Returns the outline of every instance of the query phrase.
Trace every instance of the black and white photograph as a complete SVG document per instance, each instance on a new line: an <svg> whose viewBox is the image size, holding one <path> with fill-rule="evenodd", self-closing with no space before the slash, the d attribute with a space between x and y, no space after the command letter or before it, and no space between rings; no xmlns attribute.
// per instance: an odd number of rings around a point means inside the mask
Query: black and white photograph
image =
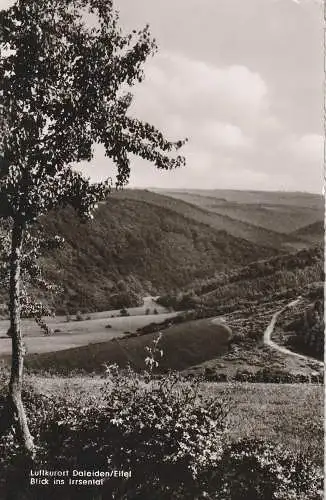
<svg viewBox="0 0 326 500"><path fill-rule="evenodd" d="M322 500L324 496L324 111L324 1L313 0L0 0L0 500Z"/></svg>

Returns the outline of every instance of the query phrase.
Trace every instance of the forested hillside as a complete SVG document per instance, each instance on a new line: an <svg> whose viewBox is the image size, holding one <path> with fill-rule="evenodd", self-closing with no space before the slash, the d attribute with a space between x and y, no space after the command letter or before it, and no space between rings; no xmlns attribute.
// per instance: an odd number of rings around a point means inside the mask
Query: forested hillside
<svg viewBox="0 0 326 500"><path fill-rule="evenodd" d="M219 213L218 211L209 209L212 201L217 202L218 200L209 196L209 190L206 196L202 195L196 196L186 193L163 192L160 194L147 190L128 189L112 195L120 199L142 200L154 205L160 206L164 208L169 208L182 215L190 218L198 222L206 224L214 229L223 230L236 237L242 238L255 244L261 245L282 251L287 252L293 249L300 249L307 246L306 240L301 240L295 235L287 234L283 226L283 220L285 220L285 212L280 207L276 215L278 223L276 228L284 230L272 230L269 226L265 227L258 224L256 214L260 210L258 205L252 205L251 216L244 221L243 214L245 213L243 204L238 204L238 212L235 214ZM304 224L302 214L302 207L295 207L294 211L298 220L298 215L302 225ZM322 217L319 210L315 208L314 213L314 220ZM220 209L228 205L228 201L220 198ZM273 212L273 219L275 219L275 213Z"/></svg>
<svg viewBox="0 0 326 500"><path fill-rule="evenodd" d="M160 299L161 305L172 306L182 309L186 309L193 305L220 310L229 309L243 305L249 307L257 301L268 301L279 296L295 298L301 293L305 292L310 285L322 282L324 278L323 265L323 250L321 246L318 246L292 253L254 262L239 268L217 273L209 279L195 281L192 285L175 296L167 296Z"/></svg>
<svg viewBox="0 0 326 500"><path fill-rule="evenodd" d="M295 248L300 249L300 242L320 242L323 234L324 203L322 195L314 193L290 192L278 192L223 190L157 190L159 193L177 200L189 203L216 215L217 220L227 222L232 226L232 221L242 223L242 229L247 224L248 234L254 234L253 228L265 230L265 237L269 233L279 235L275 240L284 246L287 237L288 249L291 245ZM317 234L317 239L309 240L309 234ZM305 226L310 227L307 232L303 231L301 239L301 231ZM280 234L283 235L283 245L280 239Z"/></svg>
<svg viewBox="0 0 326 500"><path fill-rule="evenodd" d="M43 260L47 276L53 281L62 285L65 293L56 299L57 311L98 310L134 305L146 294L159 294L179 289L198 279L208 278L218 271L222 271L276 254L276 250L253 244L243 239L237 238L180 214L168 208L164 208L144 201L112 196L107 203L100 206L91 224L84 224L79 221L72 211L67 209L48 217L43 222L47 234L61 234L65 239L65 246Z"/></svg>
<svg viewBox="0 0 326 500"><path fill-rule="evenodd" d="M47 298L59 313L75 313L78 309L85 312L138 305L145 294L177 296L184 289L194 296L201 296L205 303L227 302L231 305L242 298L277 292L303 285L307 280L320 280L321 253L317 250L307 250L286 256L297 247L306 247L321 240L322 222L316 222L286 235L209 210L173 197L163 195L147 190L128 189L110 194L106 203L100 205L92 223L81 223L72 210L67 209L49 215L42 223L48 235L60 234L66 241L63 248L44 257L43 262L47 277L53 282L62 286L63 292L60 296ZM293 213L302 213L302 207L296 207L295 201L308 205L306 210L315 210L318 216L318 199L284 194L280 199L279 211L289 206ZM247 215L261 213L262 196L275 207L275 196L270 200L266 193L241 193ZM194 201L198 198L202 204L209 203L214 199L219 206L229 209L234 200L234 192L229 193L229 199L215 198L208 192L205 199L202 192L186 196ZM0 303L6 302L6 291L2 289ZM38 296L44 299L42 292L37 291Z"/></svg>
<svg viewBox="0 0 326 500"><path fill-rule="evenodd" d="M284 345L297 352L300 352L315 357L320 360L324 360L324 333L325 329L324 316L324 287L322 282L318 285L316 284L307 288L301 299L294 308L287 310L282 316L278 322L276 330L274 335L277 342Z"/></svg>
<svg viewBox="0 0 326 500"><path fill-rule="evenodd" d="M292 232L291 234L296 237L311 243L319 243L323 242L324 238L324 222L321 220L303 227L297 230Z"/></svg>

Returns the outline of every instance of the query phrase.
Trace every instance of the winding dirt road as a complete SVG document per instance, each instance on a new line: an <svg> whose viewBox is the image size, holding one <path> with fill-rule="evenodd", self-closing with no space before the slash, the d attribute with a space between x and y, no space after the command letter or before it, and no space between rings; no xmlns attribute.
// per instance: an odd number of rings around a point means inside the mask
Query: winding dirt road
<svg viewBox="0 0 326 500"><path fill-rule="evenodd" d="M287 304L284 308L274 314L271 321L267 327L264 333L264 344L284 354L297 357L305 360L313 362L320 367L324 367L324 363L311 357L301 354L297 353L277 344L271 340L271 336L274 330L275 325L279 315L289 308L295 306L301 301L301 297Z"/></svg>

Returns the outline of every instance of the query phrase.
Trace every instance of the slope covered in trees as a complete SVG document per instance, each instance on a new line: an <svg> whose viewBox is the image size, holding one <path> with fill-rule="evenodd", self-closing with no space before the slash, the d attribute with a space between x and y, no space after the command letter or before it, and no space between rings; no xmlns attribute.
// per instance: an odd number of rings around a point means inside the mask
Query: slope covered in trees
<svg viewBox="0 0 326 500"><path fill-rule="evenodd" d="M211 304L215 299L234 302L242 296L254 296L291 287L304 283L305 276L318 273L315 265L308 265L307 269L296 268L298 259L292 255L311 255L316 251L305 250L296 254L285 255L286 248L291 247L289 236L271 231L214 214L184 201L145 190L124 190L110 195L106 203L101 204L92 223L81 223L71 210L63 210L57 214L51 213L43 222L47 235L59 234L66 240L63 248L47 256L43 261L49 280L62 286L64 292L57 297L49 297L50 304L54 304L58 313L102 310L140 304L142 296L147 294L158 295L167 294L176 296L181 289L194 290L195 295L205 295L204 301ZM0 302L7 302L4 290ZM45 298L41 291L36 291L39 298ZM295 235L293 242L303 241ZM300 232L310 233L309 227ZM261 259L268 259L263 265Z"/></svg>
<svg viewBox="0 0 326 500"><path fill-rule="evenodd" d="M285 311L278 322L274 335L276 341L295 351L314 357L320 360L324 360L324 333L325 329L324 314L324 287L322 282L307 287L305 293L301 295L301 300L291 309Z"/></svg>
<svg viewBox="0 0 326 500"><path fill-rule="evenodd" d="M324 203L321 195L312 193L288 192L243 191L231 190L154 190L162 194L192 204L216 215L219 220L224 216L225 220L236 221L256 227L256 232L259 228L289 236L289 243L295 243L292 232L323 219Z"/></svg>
<svg viewBox="0 0 326 500"><path fill-rule="evenodd" d="M305 226L294 231L291 234L296 237L311 243L321 243L324 239L324 222L321 220Z"/></svg>
<svg viewBox="0 0 326 500"><path fill-rule="evenodd" d="M258 224L257 225L256 216L251 216L247 221L243 220L243 215L235 214L232 217L228 214L210 210L209 205L211 198L207 192L206 196L202 195L198 196L185 196L181 195L177 192L164 191L160 194L147 190L128 189L114 195L119 198L139 200L143 200L155 205L173 209L175 212L210 226L214 229L226 231L233 236L245 239L252 243L287 252L293 249L299 249L307 246L306 241L299 238L291 234L284 234L284 231L276 231ZM281 210L277 213L278 227L279 228L285 212ZM239 206L240 214L244 213L243 208L243 204ZM220 207L225 206L226 200L222 199ZM257 212L257 206L252 205L253 209ZM295 212L302 211L298 207Z"/></svg>
<svg viewBox="0 0 326 500"><path fill-rule="evenodd" d="M63 248L48 256L44 261L47 277L64 288L64 293L55 299L56 308L58 312L82 310L89 311L136 305L142 295L166 293L184 287L196 279L208 278L217 271L221 271L262 258L277 254L276 250L253 244L243 239L233 237L224 231L219 231L168 208L144 201L113 196L106 203L99 206L92 223L80 223L71 210L64 210L57 214L50 214L43 222L47 234L60 234L66 240Z"/></svg>
<svg viewBox="0 0 326 500"><path fill-rule="evenodd" d="M215 309L215 312L221 312L243 306L249 308L262 301L271 301L279 297L295 298L306 291L307 287L322 282L324 278L323 267L323 250L321 246L311 248L254 262L244 266L216 273L211 278L204 280L198 280L177 295L161 297L159 301L162 305L185 309L196 305L201 307Z"/></svg>

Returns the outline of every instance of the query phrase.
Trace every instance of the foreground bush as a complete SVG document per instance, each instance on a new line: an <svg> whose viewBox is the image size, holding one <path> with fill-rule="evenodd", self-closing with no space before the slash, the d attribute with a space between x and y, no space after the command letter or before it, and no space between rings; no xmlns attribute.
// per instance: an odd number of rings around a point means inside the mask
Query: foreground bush
<svg viewBox="0 0 326 500"><path fill-rule="evenodd" d="M323 498L323 472L316 467L305 457L295 456L282 447L258 440L244 439L227 447L222 457L216 487L216 493L209 497L218 500L314 500Z"/></svg>
<svg viewBox="0 0 326 500"><path fill-rule="evenodd" d="M214 403L198 392L198 383L185 382L179 375L171 374L157 381L151 374L138 375L129 370L122 372L115 367L110 367L107 381L103 388L102 396L95 402L90 399L86 406L72 400L42 397L31 390L25 391L24 397L30 420L30 426L38 445L38 464L44 463L48 469L87 468L132 470L132 477L126 482L109 480L105 488L105 498L125 498L155 498L155 491L162 498L177 498L179 493L195 487L202 470L214 469L219 462L224 449L228 407L226 398ZM26 476L31 463L22 464L17 446L13 435L9 434L1 443L1 467L11 479L11 487L26 485ZM42 488L39 494L35 488L33 498L42 498Z"/></svg>
<svg viewBox="0 0 326 500"><path fill-rule="evenodd" d="M177 374L170 374L155 380L157 345L152 349L148 348L148 373L140 375L130 370L121 371L115 366L107 367L107 377L100 397L87 394L82 397L69 394L48 398L27 387L24 396L31 427L38 446L37 462L33 464L24 460L11 432L0 442L0 498L16 500L46 500L61 498L65 500L95 499L148 500L194 499L232 500L322 500L322 473L305 457L297 456L278 446L261 441L245 439L232 444L228 439L227 424L230 401L227 391L217 401L201 392L199 381L186 381ZM71 469L131 470L132 476L127 479L110 479L97 492L96 487L74 487L30 488L27 483L28 472L30 468Z"/></svg>

